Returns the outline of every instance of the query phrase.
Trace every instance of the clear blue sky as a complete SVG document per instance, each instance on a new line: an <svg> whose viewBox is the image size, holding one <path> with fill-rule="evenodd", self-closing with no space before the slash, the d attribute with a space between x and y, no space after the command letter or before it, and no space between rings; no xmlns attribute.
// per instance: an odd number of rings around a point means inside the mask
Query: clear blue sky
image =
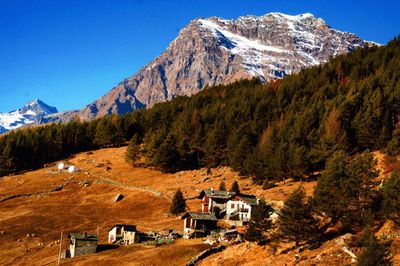
<svg viewBox="0 0 400 266"><path fill-rule="evenodd" d="M217 16L229 19L248 14L261 15L271 12L280 12L293 15L308 12L324 19L329 25L340 30L353 32L363 38L384 44L400 33L400 21L399 17L400 5L398 0L365 1L357 0L288 0L284 1L260 0L238 0L234 1L200 0L187 1L109 0L0 0L0 112L7 112L22 106L36 97L61 110L78 109L95 100L107 92L120 81L134 73L162 52L176 36L179 30L194 18L201 17Z"/></svg>

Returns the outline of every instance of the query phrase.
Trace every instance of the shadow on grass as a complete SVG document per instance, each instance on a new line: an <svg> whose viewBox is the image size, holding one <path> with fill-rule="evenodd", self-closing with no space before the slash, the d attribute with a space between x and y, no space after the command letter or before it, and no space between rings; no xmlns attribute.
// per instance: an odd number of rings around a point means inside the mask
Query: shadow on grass
<svg viewBox="0 0 400 266"><path fill-rule="evenodd" d="M99 244L97 247L96 252L101 252L109 250L111 250L119 248L119 246L118 245L108 244Z"/></svg>

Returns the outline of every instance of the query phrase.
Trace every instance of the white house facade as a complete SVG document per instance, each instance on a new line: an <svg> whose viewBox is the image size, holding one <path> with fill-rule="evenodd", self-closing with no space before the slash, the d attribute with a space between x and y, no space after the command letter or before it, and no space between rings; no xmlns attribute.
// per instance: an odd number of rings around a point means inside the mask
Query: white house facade
<svg viewBox="0 0 400 266"><path fill-rule="evenodd" d="M226 207L226 219L228 223L232 225L241 226L246 223L250 221L251 217L252 206L253 207L257 205L258 205L258 201L256 197L252 196L244 195L238 195L233 198L227 202Z"/></svg>
<svg viewBox="0 0 400 266"><path fill-rule="evenodd" d="M135 225L117 224L115 226L108 231L108 242L111 243L115 243L119 242L124 244L127 245L136 243L138 239L136 227Z"/></svg>
<svg viewBox="0 0 400 266"><path fill-rule="evenodd" d="M202 191L199 196L199 197L202 201L202 212L205 213L213 213L215 212L215 208L219 208L219 210L224 212L226 208L226 205L227 201L234 197L236 194L235 192L225 191L221 191L215 190L211 188L212 189L207 189Z"/></svg>

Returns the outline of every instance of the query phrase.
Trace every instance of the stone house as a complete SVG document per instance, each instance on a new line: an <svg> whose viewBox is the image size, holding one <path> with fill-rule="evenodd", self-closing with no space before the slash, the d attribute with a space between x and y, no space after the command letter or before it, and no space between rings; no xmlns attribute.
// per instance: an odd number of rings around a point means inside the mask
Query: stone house
<svg viewBox="0 0 400 266"><path fill-rule="evenodd" d="M184 227L183 238L188 238L186 239L192 238L203 237L209 235L211 231L217 228L217 219L214 214L210 213L202 213L188 212L180 218L184 220Z"/></svg>
<svg viewBox="0 0 400 266"><path fill-rule="evenodd" d="M71 233L67 236L70 240L70 249L69 247L70 256L73 257L87 254L96 253L98 241L98 236L96 235L92 235L85 233Z"/></svg>

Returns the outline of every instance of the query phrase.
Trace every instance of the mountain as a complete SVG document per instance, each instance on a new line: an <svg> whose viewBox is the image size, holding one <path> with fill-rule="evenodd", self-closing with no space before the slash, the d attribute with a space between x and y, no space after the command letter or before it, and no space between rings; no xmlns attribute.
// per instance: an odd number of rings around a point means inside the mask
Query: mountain
<svg viewBox="0 0 400 266"><path fill-rule="evenodd" d="M29 125L46 123L50 121L49 117L54 114L57 114L58 112L57 108L48 105L38 99L35 99L24 106L20 109L6 113L0 113L0 134L13 130L25 125Z"/></svg>
<svg viewBox="0 0 400 266"><path fill-rule="evenodd" d="M365 41L353 34L333 29L322 19L308 13L294 16L277 13L270 13L263 16L242 16L235 20L227 20L216 17L195 19L182 29L177 37L162 54L141 69L137 73L121 82L108 93L80 111L79 116L84 119L91 119L113 113L121 114L145 107L150 107L156 103L172 99L181 95L192 95L200 91L207 86L229 83L242 78L259 77L264 81L281 78L286 75L297 72L303 68L325 63L330 57L350 52L357 48L374 44Z"/></svg>

